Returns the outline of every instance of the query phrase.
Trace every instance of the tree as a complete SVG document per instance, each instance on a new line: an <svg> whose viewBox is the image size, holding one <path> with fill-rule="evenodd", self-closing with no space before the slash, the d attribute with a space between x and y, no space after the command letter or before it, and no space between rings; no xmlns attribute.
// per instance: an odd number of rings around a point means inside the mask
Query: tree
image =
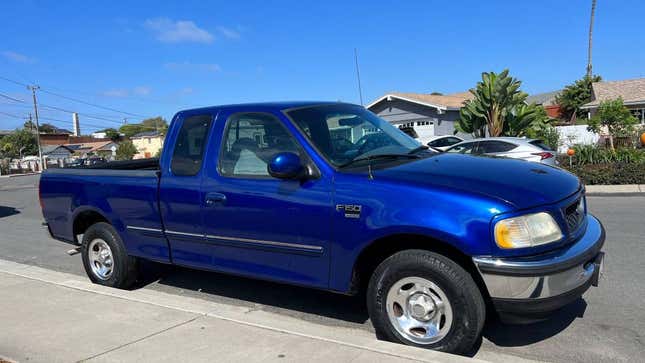
<svg viewBox="0 0 645 363"><path fill-rule="evenodd" d="M105 133L107 138L108 138L115 142L119 140L121 136L118 130L117 130L113 128L109 128L99 131Z"/></svg>
<svg viewBox="0 0 645 363"><path fill-rule="evenodd" d="M116 159L119 160L131 160L136 153L138 152L137 148L133 145L133 143L129 141L125 141L125 142L120 143L116 151Z"/></svg>
<svg viewBox="0 0 645 363"><path fill-rule="evenodd" d="M600 132L602 127L606 127L609 134L610 148L614 150L613 136L626 136L633 132L634 126L639 122L624 105L622 98L618 98L613 100L602 101L599 106L597 112L590 121L587 129L596 133Z"/></svg>
<svg viewBox="0 0 645 363"><path fill-rule="evenodd" d="M459 131L474 133L479 137L483 136L482 133L483 125L486 125L488 134L493 137L500 136L504 133L506 117L516 106L524 102L528 95L518 89L522 83L515 78L509 76L509 70L507 69L498 74L494 72L486 72L482 73L482 81L478 82L475 88L469 91L474 95L474 99L467 101L460 112L460 119L456 126Z"/></svg>
<svg viewBox="0 0 645 363"><path fill-rule="evenodd" d="M151 118L143 120L141 123L135 124L127 124L120 127L118 131L123 134L127 137L130 137L138 133L149 131L158 131L164 134L166 133L168 128L168 124L166 120L159 116L160 117Z"/></svg>
<svg viewBox="0 0 645 363"><path fill-rule="evenodd" d="M16 158L27 155L38 155L38 147L35 134L28 130L23 129L21 130L17 129L14 133L7 135L0 140L0 153L3 157Z"/></svg>
<svg viewBox="0 0 645 363"><path fill-rule="evenodd" d="M591 101L592 93L592 83L601 81L601 77L596 75L590 77L586 76L565 87L562 91L556 98L556 102L560 107L564 119L572 121L579 117L584 119L585 115L585 111L580 109L581 106Z"/></svg>
<svg viewBox="0 0 645 363"><path fill-rule="evenodd" d="M504 131L504 136L525 137L534 137L550 126L555 121L549 117L543 107L533 104L528 104L522 103L515 106L506 116Z"/></svg>
<svg viewBox="0 0 645 363"><path fill-rule="evenodd" d="M57 133L58 129L54 126L50 124L46 123L42 124L41 124L38 129L41 134L43 133L48 134Z"/></svg>

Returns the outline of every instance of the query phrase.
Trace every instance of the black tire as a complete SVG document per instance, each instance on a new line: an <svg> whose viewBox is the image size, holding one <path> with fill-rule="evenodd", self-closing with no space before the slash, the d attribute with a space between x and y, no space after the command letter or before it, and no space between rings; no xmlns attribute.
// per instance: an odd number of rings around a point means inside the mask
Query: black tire
<svg viewBox="0 0 645 363"><path fill-rule="evenodd" d="M367 293L367 305L370 318L378 336L389 341L451 353L463 354L468 353L481 338L481 333L486 317L486 309L484 300L476 284L470 274L452 260L439 254L424 250L406 250L397 253L384 260L375 270L369 282ZM407 338L396 330L389 318L386 303L387 295L393 285L405 278L421 278L432 282L443 291L449 300L452 311L452 325L446 329L446 335L438 341L427 344L420 344Z"/></svg>
<svg viewBox="0 0 645 363"><path fill-rule="evenodd" d="M83 235L82 246L81 250L83 263L86 273L92 282L106 286L123 289L131 287L137 279L137 270L138 259L127 254L125 247L119 235L111 225L103 222L99 222L89 227ZM112 256L112 267L110 275L103 278L93 271L90 253L90 244L97 239L104 241L110 249Z"/></svg>

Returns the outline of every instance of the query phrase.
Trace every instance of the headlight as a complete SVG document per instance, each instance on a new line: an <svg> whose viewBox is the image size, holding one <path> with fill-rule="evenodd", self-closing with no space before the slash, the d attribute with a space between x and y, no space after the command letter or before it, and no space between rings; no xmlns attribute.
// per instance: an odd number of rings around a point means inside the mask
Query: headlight
<svg viewBox="0 0 645 363"><path fill-rule="evenodd" d="M559 227L551 215L544 212L538 213L504 219L499 221L495 224L494 231L495 241L500 248L507 249L532 247L550 243L560 240L563 236Z"/></svg>

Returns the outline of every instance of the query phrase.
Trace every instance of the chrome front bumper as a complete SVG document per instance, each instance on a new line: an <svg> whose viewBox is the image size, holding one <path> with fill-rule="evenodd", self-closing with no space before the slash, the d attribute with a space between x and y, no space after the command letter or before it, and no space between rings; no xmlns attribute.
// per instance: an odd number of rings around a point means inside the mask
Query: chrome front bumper
<svg viewBox="0 0 645 363"><path fill-rule="evenodd" d="M597 286L602 270L604 253L600 251L605 241L605 233L602 225L593 215L587 215L587 231L577 242L563 249L537 256L517 258L499 258L483 256L474 257L473 260L484 282L495 307L501 314L506 313L519 316L532 316L545 315L577 299L591 286Z"/></svg>

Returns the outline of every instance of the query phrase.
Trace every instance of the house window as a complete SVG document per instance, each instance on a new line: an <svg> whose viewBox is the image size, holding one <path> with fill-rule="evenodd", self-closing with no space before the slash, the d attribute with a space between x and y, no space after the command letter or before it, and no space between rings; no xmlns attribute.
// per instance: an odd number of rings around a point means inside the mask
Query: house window
<svg viewBox="0 0 645 363"><path fill-rule="evenodd" d="M641 124L644 124L645 122L645 109L631 109L630 111L632 115L638 119Z"/></svg>

